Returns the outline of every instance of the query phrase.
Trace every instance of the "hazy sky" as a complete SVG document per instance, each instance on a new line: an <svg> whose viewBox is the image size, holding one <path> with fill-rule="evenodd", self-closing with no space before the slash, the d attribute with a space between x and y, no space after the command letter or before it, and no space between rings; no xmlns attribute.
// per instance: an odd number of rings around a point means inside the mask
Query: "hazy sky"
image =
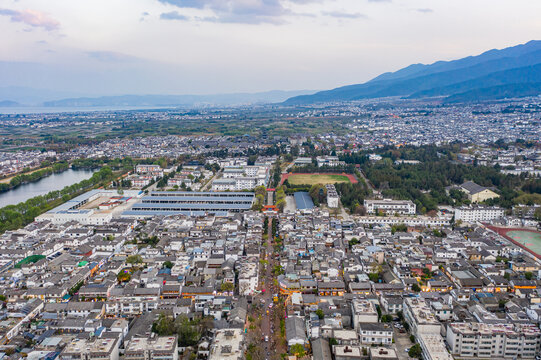
<svg viewBox="0 0 541 360"><path fill-rule="evenodd" d="M0 86L25 86L75 92L82 94L142 94L159 93L182 94L304 89L324 89L365 81L383 72L396 70L412 63L429 63L439 60L449 60L479 53L494 48L502 48L541 38L541 0L0 0Z"/></svg>

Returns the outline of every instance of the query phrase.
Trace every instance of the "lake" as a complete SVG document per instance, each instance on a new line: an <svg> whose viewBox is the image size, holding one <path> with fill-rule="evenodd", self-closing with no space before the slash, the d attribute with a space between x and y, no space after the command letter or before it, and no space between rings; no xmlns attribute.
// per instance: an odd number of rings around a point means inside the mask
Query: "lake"
<svg viewBox="0 0 541 360"><path fill-rule="evenodd" d="M75 170L71 168L63 172L50 175L35 182L24 184L6 192L0 193L0 207L17 204L39 195L43 195L51 191L60 190L65 187L86 179L89 179L96 170L79 169Z"/></svg>

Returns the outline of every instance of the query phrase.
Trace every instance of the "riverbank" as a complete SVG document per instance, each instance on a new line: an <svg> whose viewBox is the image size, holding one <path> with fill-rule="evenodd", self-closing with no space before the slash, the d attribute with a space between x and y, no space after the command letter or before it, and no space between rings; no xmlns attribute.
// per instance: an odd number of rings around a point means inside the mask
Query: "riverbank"
<svg viewBox="0 0 541 360"><path fill-rule="evenodd" d="M38 181L53 174L60 173L65 171L69 169L70 165L66 162L58 162L48 167L37 169L31 171L18 174L11 177L0 180L0 193L12 190L22 185Z"/></svg>
<svg viewBox="0 0 541 360"><path fill-rule="evenodd" d="M34 221L35 217L58 206L67 201L91 189L105 186L125 173L123 170L114 174L110 167L105 166L93 174L90 178L65 187L60 190L51 191L44 195L37 196L15 205L10 205L0 208L0 234L8 230L13 230L21 228Z"/></svg>

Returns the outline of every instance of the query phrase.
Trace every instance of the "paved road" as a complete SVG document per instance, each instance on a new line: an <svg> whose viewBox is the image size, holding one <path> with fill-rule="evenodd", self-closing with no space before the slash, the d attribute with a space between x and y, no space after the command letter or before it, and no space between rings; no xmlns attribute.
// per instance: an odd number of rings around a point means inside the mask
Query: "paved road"
<svg viewBox="0 0 541 360"><path fill-rule="evenodd" d="M266 291L260 296L264 301L264 314L262 320L262 335L268 337L269 341L263 343L264 347L265 359L269 360L274 358L276 354L274 350L273 327L271 319L274 309L268 306L273 303L272 295L276 292L273 280L272 271L275 262L273 257L272 234L272 225L273 219L269 218L267 246L265 250L266 258L268 262L264 276L264 284L263 288Z"/></svg>
<svg viewBox="0 0 541 360"><path fill-rule="evenodd" d="M201 191L204 191L210 188L213 180L218 178L218 177L222 172L222 170L220 170L214 174L211 178L201 189Z"/></svg>

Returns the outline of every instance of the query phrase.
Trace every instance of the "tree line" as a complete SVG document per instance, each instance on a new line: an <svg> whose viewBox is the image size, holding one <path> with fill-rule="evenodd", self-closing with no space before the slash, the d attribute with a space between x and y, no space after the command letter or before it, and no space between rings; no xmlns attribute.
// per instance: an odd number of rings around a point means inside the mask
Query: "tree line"
<svg viewBox="0 0 541 360"><path fill-rule="evenodd" d="M37 181L54 173L59 173L64 171L69 168L69 164L66 162L59 162L47 167L42 169L27 173L20 174L15 176L10 179L9 183L0 183L0 192L4 192L10 190L19 186L23 184Z"/></svg>
<svg viewBox="0 0 541 360"><path fill-rule="evenodd" d="M110 167L105 166L95 173L90 178L69 186L67 186L60 190L52 191L44 195L37 196L15 205L10 205L0 208L0 233L10 230L18 229L34 221L35 217L67 201L85 191L93 187L104 184L112 180L115 177Z"/></svg>

